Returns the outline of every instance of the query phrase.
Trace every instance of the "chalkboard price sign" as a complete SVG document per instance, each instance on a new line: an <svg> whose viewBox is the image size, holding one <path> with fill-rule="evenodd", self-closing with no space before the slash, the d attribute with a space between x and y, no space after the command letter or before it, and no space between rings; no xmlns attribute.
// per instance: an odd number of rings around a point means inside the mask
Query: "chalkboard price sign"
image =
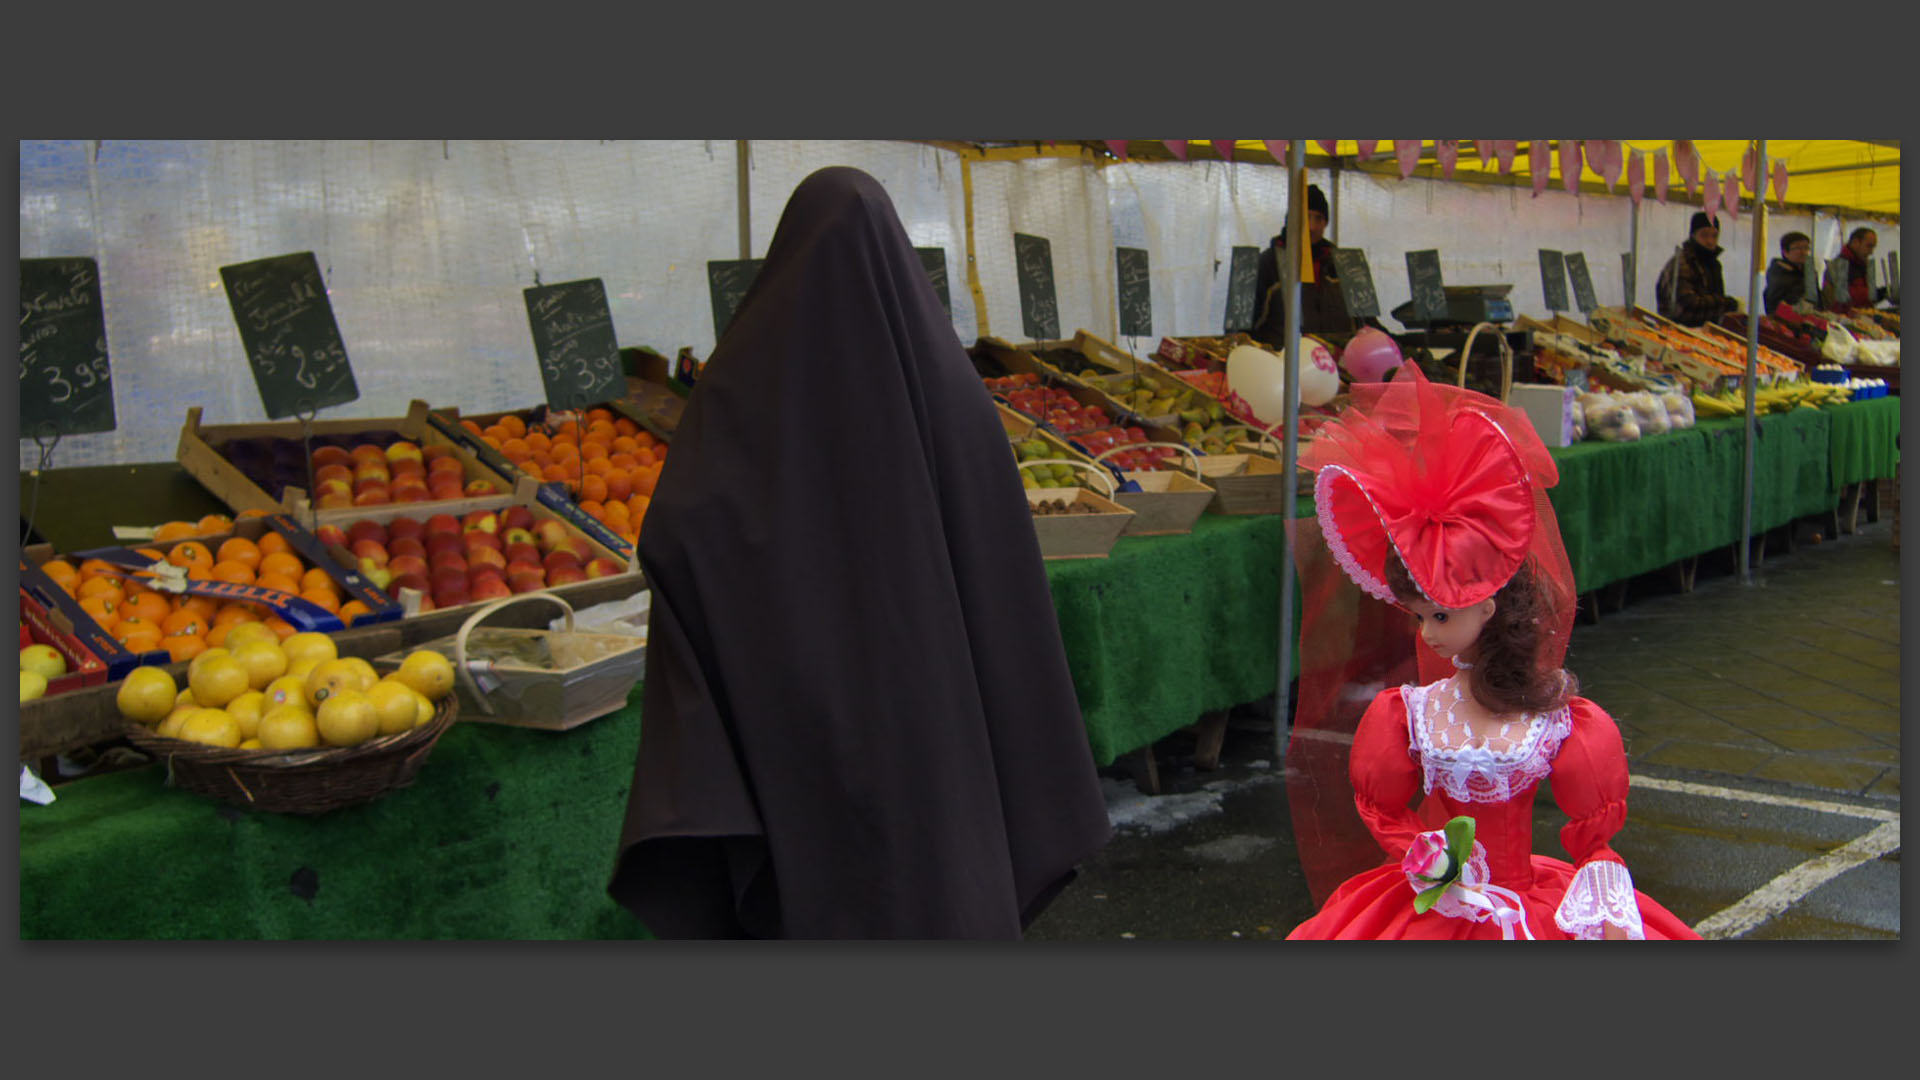
<svg viewBox="0 0 1920 1080"><path fill-rule="evenodd" d="M1416 317L1430 323L1446 319L1448 306L1442 276L1438 249L1406 252L1409 280Z"/></svg>
<svg viewBox="0 0 1920 1080"><path fill-rule="evenodd" d="M1828 303L1838 303L1844 301L1848 296L1850 264L1843 254L1831 259L1827 265L1824 289L1825 298Z"/></svg>
<svg viewBox="0 0 1920 1080"><path fill-rule="evenodd" d="M741 260L709 261L707 265L716 341L723 336L763 264L764 259L745 259Z"/></svg>
<svg viewBox="0 0 1920 1080"><path fill-rule="evenodd" d="M549 407L560 410L574 410L625 396L625 379L609 305L602 279L592 278L523 289L534 344Z"/></svg>
<svg viewBox="0 0 1920 1080"><path fill-rule="evenodd" d="M1049 242L1046 238L1016 233L1014 237L1017 276L1024 331L1030 341L1057 340L1060 336L1057 296Z"/></svg>
<svg viewBox="0 0 1920 1080"><path fill-rule="evenodd" d="M1228 334L1252 329L1263 299L1256 295L1260 248L1248 246L1236 246L1231 249L1230 258L1227 303L1223 330Z"/></svg>
<svg viewBox="0 0 1920 1080"><path fill-rule="evenodd" d="M1550 312L1558 312L1570 309L1567 286L1565 258L1561 252L1539 248L1538 255L1545 305Z"/></svg>
<svg viewBox="0 0 1920 1080"><path fill-rule="evenodd" d="M315 254L302 252L220 267L231 308L268 418L276 419L357 400L359 394Z"/></svg>
<svg viewBox="0 0 1920 1080"><path fill-rule="evenodd" d="M20 374L20 434L24 439L114 430L116 423L102 301L97 264L92 258L21 259Z"/></svg>
<svg viewBox="0 0 1920 1080"><path fill-rule="evenodd" d="M1335 249L1333 253L1340 286L1349 315L1355 318L1370 318L1379 316L1379 302L1364 252L1359 249Z"/></svg>
<svg viewBox="0 0 1920 1080"><path fill-rule="evenodd" d="M1117 287L1119 315L1119 332L1126 336L1148 336L1152 333L1151 297L1148 250L1139 248L1117 247L1116 253Z"/></svg>
<svg viewBox="0 0 1920 1080"><path fill-rule="evenodd" d="M1576 305L1582 313L1591 313L1598 305L1589 270L1583 253L1576 252L1565 255L1566 270L1571 281Z"/></svg>
<svg viewBox="0 0 1920 1080"><path fill-rule="evenodd" d="M944 249L936 247L914 248L942 305L951 320L952 310L946 258Z"/></svg>

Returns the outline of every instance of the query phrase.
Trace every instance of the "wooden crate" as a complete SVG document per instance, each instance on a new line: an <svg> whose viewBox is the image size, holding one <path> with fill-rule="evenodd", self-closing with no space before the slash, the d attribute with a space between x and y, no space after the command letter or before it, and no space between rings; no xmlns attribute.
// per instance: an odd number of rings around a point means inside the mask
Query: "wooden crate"
<svg viewBox="0 0 1920 1080"><path fill-rule="evenodd" d="M209 426L201 425L201 407L189 408L178 443L177 459L190 475L235 512L254 510L289 513L302 527L312 530L344 511L350 513L362 507L317 510L304 486L289 486L277 500L223 454L223 448L235 440L257 438L301 439L303 426L295 421ZM411 402L407 416L392 418L320 420L311 423L311 434L349 436L365 433L393 433L420 446L443 445L450 447L463 466L463 485L483 480L501 491L513 491L513 481L485 465L474 453L431 423L429 405L417 399ZM410 508L413 514L464 513L459 507L477 501L473 498L391 504Z"/></svg>
<svg viewBox="0 0 1920 1080"><path fill-rule="evenodd" d="M1011 439L1023 440L1029 437L1038 426L1034 421L1003 403L996 400L995 406L1005 431Z"/></svg>
<svg viewBox="0 0 1920 1080"><path fill-rule="evenodd" d="M1125 531L1125 535L1142 536L1187 534L1218 495L1213 488L1183 472L1163 469L1159 471L1128 471L1123 476L1141 487L1139 492L1118 491L1113 501L1133 511L1134 518Z"/></svg>
<svg viewBox="0 0 1920 1080"><path fill-rule="evenodd" d="M635 554L634 548L609 527L581 509L563 482L549 482L516 466L502 453L461 425L465 419L485 428L506 415L516 415L525 420L538 410L532 409L462 418L455 407L432 411L428 422L443 435L464 447L489 469L512 482L516 493L523 491L528 483L534 485L536 497L602 545L615 551L625 560Z"/></svg>
<svg viewBox="0 0 1920 1080"><path fill-rule="evenodd" d="M1034 522L1043 557L1049 559L1106 558L1117 539L1126 531L1134 515L1128 508L1083 488L1039 488L1025 490L1031 505L1058 499L1070 504L1079 503L1094 506L1098 512L1090 514L1035 515Z"/></svg>
<svg viewBox="0 0 1920 1080"><path fill-rule="evenodd" d="M1225 515L1250 515L1290 512L1285 503L1285 468L1280 462L1260 455L1240 453L1202 456L1200 465L1202 477L1217 492L1207 511Z"/></svg>

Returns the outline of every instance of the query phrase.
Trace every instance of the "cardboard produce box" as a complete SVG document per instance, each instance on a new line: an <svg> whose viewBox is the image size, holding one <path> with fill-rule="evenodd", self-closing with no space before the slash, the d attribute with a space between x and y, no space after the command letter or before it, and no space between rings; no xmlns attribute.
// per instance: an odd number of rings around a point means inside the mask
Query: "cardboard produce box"
<svg viewBox="0 0 1920 1080"><path fill-rule="evenodd" d="M1564 447L1576 441L1573 410L1579 392L1572 386L1515 383L1510 388L1508 404L1525 412L1544 444L1549 447Z"/></svg>
<svg viewBox="0 0 1920 1080"><path fill-rule="evenodd" d="M445 436L462 444L490 469L519 485L528 481L536 485L536 497L551 509L565 516L577 527L591 535L601 544L626 557L633 555L633 547L606 522L594 517L582 507L571 489L572 481L552 481L521 468L465 425L470 423L485 430L504 416L515 415L532 428L537 423L543 423L544 406L515 412L461 417L457 409L441 409L430 415L429 422ZM591 406L619 411L607 405Z"/></svg>

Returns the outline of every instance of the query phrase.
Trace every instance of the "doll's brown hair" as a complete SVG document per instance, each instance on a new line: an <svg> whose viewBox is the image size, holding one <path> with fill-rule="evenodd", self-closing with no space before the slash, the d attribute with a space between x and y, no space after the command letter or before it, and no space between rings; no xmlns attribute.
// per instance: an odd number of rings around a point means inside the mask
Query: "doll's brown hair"
<svg viewBox="0 0 1920 1080"><path fill-rule="evenodd" d="M1572 673L1556 667L1541 666L1538 652L1545 638L1541 625L1551 614L1545 593L1539 586L1529 563L1523 563L1512 577L1494 596L1495 610L1476 639L1474 664L1467 672L1468 689L1474 698L1491 713L1542 712L1557 708L1576 692L1577 682ZM1386 582L1401 603L1427 599L1414 581L1396 552L1389 550L1384 566Z"/></svg>

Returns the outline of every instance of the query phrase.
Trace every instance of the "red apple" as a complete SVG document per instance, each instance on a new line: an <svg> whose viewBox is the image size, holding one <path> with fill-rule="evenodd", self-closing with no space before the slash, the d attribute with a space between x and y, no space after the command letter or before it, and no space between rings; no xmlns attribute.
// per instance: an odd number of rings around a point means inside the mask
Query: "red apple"
<svg viewBox="0 0 1920 1080"><path fill-rule="evenodd" d="M476 479L467 483L464 489L464 494L469 497L479 497L498 493L498 489L489 481Z"/></svg>
<svg viewBox="0 0 1920 1080"><path fill-rule="evenodd" d="M442 552L430 556L427 561L431 570L437 572L444 570L456 571L462 574L466 573L470 564L466 557L462 554L450 552Z"/></svg>
<svg viewBox="0 0 1920 1080"><path fill-rule="evenodd" d="M425 542L425 554L429 557L445 552L464 555L466 548L463 540L460 535L439 533L429 535Z"/></svg>
<svg viewBox="0 0 1920 1080"><path fill-rule="evenodd" d="M544 570L536 569L509 570L508 582L513 593L523 593L543 589L546 583Z"/></svg>
<svg viewBox="0 0 1920 1080"><path fill-rule="evenodd" d="M391 444L385 448L384 455L389 462L408 461L423 461L423 455L420 447L414 443L402 440Z"/></svg>
<svg viewBox="0 0 1920 1080"><path fill-rule="evenodd" d="M406 503L427 501L433 498L431 489L422 481L414 477L399 477L394 480L391 489L394 501Z"/></svg>
<svg viewBox="0 0 1920 1080"><path fill-rule="evenodd" d="M390 459L388 463L389 470L396 480L404 476L415 476L424 480L427 474L425 463L417 458L404 458L396 460Z"/></svg>
<svg viewBox="0 0 1920 1080"><path fill-rule="evenodd" d="M462 520L462 530L469 532L478 530L494 534L498 528L498 517L494 511L486 510L476 510L466 515Z"/></svg>
<svg viewBox="0 0 1920 1080"><path fill-rule="evenodd" d="M419 554L404 554L392 553L386 565L387 571L396 577L415 574L425 577L429 570L429 565L425 557ZM415 543L403 540L395 543Z"/></svg>
<svg viewBox="0 0 1920 1080"><path fill-rule="evenodd" d="M349 452L350 456L354 462L363 462L376 461L384 463L385 455L383 448L370 443L362 443L351 448Z"/></svg>
<svg viewBox="0 0 1920 1080"><path fill-rule="evenodd" d="M554 550L568 551L574 555L577 561L583 565L593 557L592 550L584 537L577 535L570 534L554 546Z"/></svg>
<svg viewBox="0 0 1920 1080"><path fill-rule="evenodd" d="M460 485L456 480L429 484L428 488L430 499L437 501L449 501L462 498L463 494Z"/></svg>
<svg viewBox="0 0 1920 1080"><path fill-rule="evenodd" d="M506 556L510 565L515 562L524 561L538 566L541 562L541 555L537 548L530 540L521 542L512 542L510 537L503 551Z"/></svg>
<svg viewBox="0 0 1920 1080"><path fill-rule="evenodd" d="M369 482L377 482L383 485L390 485L393 476L384 462L363 461L356 465L352 474L356 486Z"/></svg>
<svg viewBox="0 0 1920 1080"><path fill-rule="evenodd" d="M378 565L370 558L361 558L359 565L359 570L362 575L372 582L375 586L384 590L391 584L392 574L384 566Z"/></svg>
<svg viewBox="0 0 1920 1080"><path fill-rule="evenodd" d="M586 564L584 568L587 577L594 578L619 574L625 572L626 567L610 558L601 557L593 559Z"/></svg>
<svg viewBox="0 0 1920 1080"><path fill-rule="evenodd" d="M350 494L336 493L327 493L319 496L314 502L314 506L319 509L332 509L350 507L356 505L356 498Z"/></svg>
<svg viewBox="0 0 1920 1080"><path fill-rule="evenodd" d="M418 572L400 573L393 573L387 588L388 594L397 596L400 590L404 588L410 588L425 594L430 592L430 583L428 575L424 569Z"/></svg>
<svg viewBox="0 0 1920 1080"><path fill-rule="evenodd" d="M417 539L425 535L425 525L419 520L404 516L397 516L389 521L386 525L389 544L393 541L405 538L413 538Z"/></svg>
<svg viewBox="0 0 1920 1080"><path fill-rule="evenodd" d="M372 540L384 546L389 540L391 535L387 527L373 520L364 519L353 523L345 530L349 542L357 542L363 540Z"/></svg>
<svg viewBox="0 0 1920 1080"><path fill-rule="evenodd" d="M539 547L544 551L552 551L570 536L570 529L557 519L547 518L538 520L533 529Z"/></svg>
<svg viewBox="0 0 1920 1080"><path fill-rule="evenodd" d="M563 564L549 570L547 577L548 586L559 586L583 581L588 579L586 573L579 566L571 564Z"/></svg>
<svg viewBox="0 0 1920 1080"><path fill-rule="evenodd" d="M559 566L570 566L577 569L581 567L580 561L571 551L557 550L547 554L543 560L543 565L549 575L550 580L553 573Z"/></svg>
<svg viewBox="0 0 1920 1080"><path fill-rule="evenodd" d="M351 482L335 478L317 482L314 493L316 505L319 499L327 497L344 498L350 506L354 491Z"/></svg>
<svg viewBox="0 0 1920 1080"><path fill-rule="evenodd" d="M427 464L426 471L429 478L445 475L464 480L465 470L464 466L460 459L449 452L448 456L436 457Z"/></svg>
<svg viewBox="0 0 1920 1080"><path fill-rule="evenodd" d="M490 548L495 551L504 552L505 546L497 534L477 530L463 534L462 541L465 549L470 551L476 548Z"/></svg>
<svg viewBox="0 0 1920 1080"><path fill-rule="evenodd" d="M390 490L383 484L370 484L361 489L352 497L351 504L359 506L378 505L386 505L392 502Z"/></svg>
<svg viewBox="0 0 1920 1080"><path fill-rule="evenodd" d="M323 446L313 452L311 462L316 469L326 466L343 465L348 465L353 461L352 456L346 449L336 446Z"/></svg>
<svg viewBox="0 0 1920 1080"><path fill-rule="evenodd" d="M377 541L368 538L353 541L350 550L360 562L363 567L370 562L374 565L384 567L390 562L390 554L386 547Z"/></svg>
<svg viewBox="0 0 1920 1080"><path fill-rule="evenodd" d="M346 482L350 487L353 477L353 471L349 466L340 464L329 464L315 469L313 475L316 486L325 481L337 479Z"/></svg>
<svg viewBox="0 0 1920 1080"><path fill-rule="evenodd" d="M486 575L471 587L470 594L473 601L482 602L494 600L514 595L512 588L501 578L495 575Z"/></svg>
<svg viewBox="0 0 1920 1080"><path fill-rule="evenodd" d="M523 526L506 526L503 517L503 524L502 537L505 543L509 547L521 544L532 546L537 545L537 538L530 528ZM512 509L524 510L524 507L513 507Z"/></svg>
<svg viewBox="0 0 1920 1080"><path fill-rule="evenodd" d="M396 558L403 555L414 555L424 558L427 553L422 539L412 536L400 536L390 539L388 546L389 554Z"/></svg>
<svg viewBox="0 0 1920 1080"><path fill-rule="evenodd" d="M462 531L459 519L451 514L437 514L428 519L425 530L428 535L439 533L458 534Z"/></svg>
<svg viewBox="0 0 1920 1080"><path fill-rule="evenodd" d="M332 545L347 546L348 538L344 530L333 524L320 525L316 530L316 537L324 544Z"/></svg>
<svg viewBox="0 0 1920 1080"><path fill-rule="evenodd" d="M505 508L500 514L500 523L503 530L509 531L518 529L523 530L531 530L536 518L530 509L523 505L515 505Z"/></svg>
<svg viewBox="0 0 1920 1080"><path fill-rule="evenodd" d="M456 589L464 593L468 588L468 575L466 569L435 565L429 577L433 593L437 596L444 591Z"/></svg>
<svg viewBox="0 0 1920 1080"><path fill-rule="evenodd" d="M434 593L433 600L436 609L447 609L461 607L472 602L466 587L462 587Z"/></svg>
<svg viewBox="0 0 1920 1080"><path fill-rule="evenodd" d="M466 556L470 570L482 567L491 567L504 572L508 562L505 557L499 550L485 547L480 547L469 550Z"/></svg>

